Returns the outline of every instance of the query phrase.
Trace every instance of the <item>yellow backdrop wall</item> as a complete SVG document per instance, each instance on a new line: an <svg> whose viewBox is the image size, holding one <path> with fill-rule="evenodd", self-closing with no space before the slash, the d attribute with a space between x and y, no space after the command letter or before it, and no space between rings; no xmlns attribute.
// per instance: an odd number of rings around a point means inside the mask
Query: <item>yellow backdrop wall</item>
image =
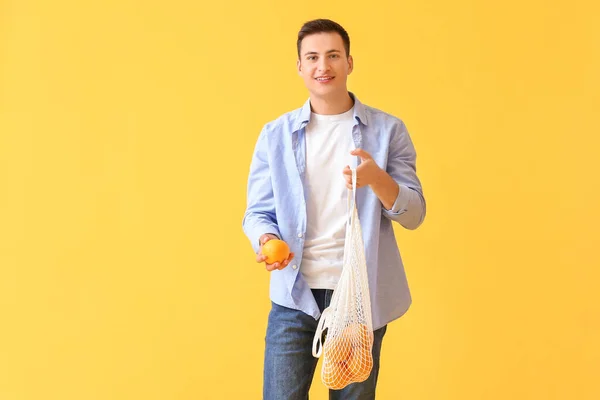
<svg viewBox="0 0 600 400"><path fill-rule="evenodd" d="M418 169L429 206L425 224L415 232L397 230L415 303L406 316L390 325L384 346L378 398L419 400L598 399L600 359L599 231L600 31L596 20L600 7L593 1L385 1L223 2L121 0L104 2L5 0L0 3L0 351L0 400L123 400L260 399L262 361L268 301L268 274L257 264L241 228L248 168L254 143L263 124L303 104L308 95L295 70L295 34L305 20L327 16L343 24L350 33L356 66L348 85L363 102L403 118L418 152ZM317 374L310 394L316 399L327 398Z"/></svg>

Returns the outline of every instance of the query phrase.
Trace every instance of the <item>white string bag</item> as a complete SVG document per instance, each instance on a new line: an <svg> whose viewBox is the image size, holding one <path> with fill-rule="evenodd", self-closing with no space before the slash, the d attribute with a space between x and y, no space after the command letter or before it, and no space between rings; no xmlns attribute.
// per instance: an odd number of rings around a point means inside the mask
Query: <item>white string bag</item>
<svg viewBox="0 0 600 400"><path fill-rule="evenodd" d="M339 390L351 383L365 381L369 376L373 366L372 350L373 342L373 332L370 297L367 270L362 233L356 205L356 170L352 167L352 189L348 191L348 213L344 252L343 269L329 306L322 313L313 342L313 356L319 358L323 353L323 363L321 373L321 380L327 388ZM322 344L323 331L326 331L325 340Z"/></svg>

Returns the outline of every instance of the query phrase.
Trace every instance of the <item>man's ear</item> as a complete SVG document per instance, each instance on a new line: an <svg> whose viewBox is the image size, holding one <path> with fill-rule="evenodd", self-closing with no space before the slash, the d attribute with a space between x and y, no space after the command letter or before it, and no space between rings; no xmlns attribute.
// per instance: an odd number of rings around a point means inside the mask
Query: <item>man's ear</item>
<svg viewBox="0 0 600 400"><path fill-rule="evenodd" d="M300 75L301 71L301 64L300 60L297 60L297 71Z"/></svg>
<svg viewBox="0 0 600 400"><path fill-rule="evenodd" d="M349 65L348 72L348 76L353 70L353 65L354 67L353 58L352 56L348 56L348 67Z"/></svg>

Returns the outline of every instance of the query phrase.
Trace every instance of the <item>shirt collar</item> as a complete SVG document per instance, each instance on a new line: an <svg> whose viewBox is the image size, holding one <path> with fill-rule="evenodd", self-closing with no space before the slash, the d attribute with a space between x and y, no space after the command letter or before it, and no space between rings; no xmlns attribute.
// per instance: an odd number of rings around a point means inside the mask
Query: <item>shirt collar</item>
<svg viewBox="0 0 600 400"><path fill-rule="evenodd" d="M311 110L310 101L310 97L304 104L300 111L295 123L294 131L297 131L304 127L310 120ZM351 97L354 101L354 119L366 125L368 124L365 107L359 100L352 92L348 92Z"/></svg>

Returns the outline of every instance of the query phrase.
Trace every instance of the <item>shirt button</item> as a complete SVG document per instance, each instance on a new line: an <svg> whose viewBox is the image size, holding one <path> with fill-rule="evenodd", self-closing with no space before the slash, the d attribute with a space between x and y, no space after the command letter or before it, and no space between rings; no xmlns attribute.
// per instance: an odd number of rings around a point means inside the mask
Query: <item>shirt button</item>
<svg viewBox="0 0 600 400"><path fill-rule="evenodd" d="M298 233L298 238L302 238L303 236L303 234L302 233Z"/></svg>
<svg viewBox="0 0 600 400"><path fill-rule="evenodd" d="M293 265L292 268L295 270L298 268L297 265Z"/></svg>

